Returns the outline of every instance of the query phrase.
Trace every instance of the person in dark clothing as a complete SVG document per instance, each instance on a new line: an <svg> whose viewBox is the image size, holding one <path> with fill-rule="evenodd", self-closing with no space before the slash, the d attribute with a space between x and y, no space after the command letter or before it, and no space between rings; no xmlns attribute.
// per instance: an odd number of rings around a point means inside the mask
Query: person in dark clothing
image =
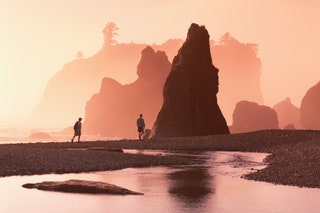
<svg viewBox="0 0 320 213"><path fill-rule="evenodd" d="M82 123L81 124L82 118L79 118L74 125L74 135L72 139L71 138L71 142L73 142L75 137L78 136L78 142L80 142L81 131L81 127Z"/></svg>
<svg viewBox="0 0 320 213"><path fill-rule="evenodd" d="M142 140L142 136L144 132L145 126L144 119L141 117L144 115L140 114L140 117L137 119L136 124L137 122L138 132L139 140Z"/></svg>

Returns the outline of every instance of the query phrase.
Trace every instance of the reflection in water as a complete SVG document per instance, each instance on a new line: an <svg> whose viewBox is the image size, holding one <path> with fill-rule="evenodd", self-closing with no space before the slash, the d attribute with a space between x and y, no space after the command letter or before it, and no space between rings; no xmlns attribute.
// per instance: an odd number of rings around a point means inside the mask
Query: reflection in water
<svg viewBox="0 0 320 213"><path fill-rule="evenodd" d="M175 199L174 203L180 203L180 206L182 206L189 211L194 210L198 210L202 208L208 203L208 201L214 192L213 185L210 183L213 177L210 174L207 168L203 167L191 167L177 170L172 172L167 175L169 180L170 180L169 185L169 191L170 195Z"/></svg>
<svg viewBox="0 0 320 213"><path fill-rule="evenodd" d="M212 178L207 169L203 167L196 167L192 168L188 168L172 172L167 176L171 182L169 188L169 192L179 198L182 202L187 203L197 203L201 202L206 198L208 194L214 192L210 185L210 181Z"/></svg>

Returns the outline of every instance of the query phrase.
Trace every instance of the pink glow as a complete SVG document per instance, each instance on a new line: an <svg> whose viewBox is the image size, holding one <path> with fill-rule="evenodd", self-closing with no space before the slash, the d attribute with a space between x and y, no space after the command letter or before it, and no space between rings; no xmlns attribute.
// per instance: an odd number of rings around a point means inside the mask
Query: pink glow
<svg viewBox="0 0 320 213"><path fill-rule="evenodd" d="M103 44L102 29L109 20L115 22L119 28L119 35L116 39L120 42L155 43L162 43L171 38L185 38L187 28L193 22L205 25L213 39L219 39L224 33L229 32L238 40L245 43L257 43L259 47L259 56L262 62L262 71L261 82L265 105L272 106L289 96L295 106L300 106L301 99L308 89L319 81L320 77L318 58L320 46L320 31L318 26L320 1L311 1L285 0L281 1L269 0L233 0L229 1L215 0L184 1L180 0L170 1L143 0L133 1L118 0L66 1L46 1L32 0L28 1L8 0L2 0L0 11L0 96L1 100L0 115L12 119L17 116L28 114L40 99L48 80L60 70L64 64L74 59L77 51L83 51L86 58L99 51ZM120 75L118 80L127 83L132 80Z"/></svg>

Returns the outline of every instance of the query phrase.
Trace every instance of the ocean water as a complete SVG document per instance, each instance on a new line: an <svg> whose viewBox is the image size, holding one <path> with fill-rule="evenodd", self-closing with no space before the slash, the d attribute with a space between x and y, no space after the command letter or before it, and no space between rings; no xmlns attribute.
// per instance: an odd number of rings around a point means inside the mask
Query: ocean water
<svg viewBox="0 0 320 213"><path fill-rule="evenodd" d="M320 193L320 189L303 188L270 184L262 182L249 181L241 178L243 174L264 168L263 160L268 154L260 153L225 152L198 152L200 153L191 153L205 159L205 163L194 166L182 166L139 168L131 168L115 171L89 173L57 175L53 174L45 175L5 177L0 179L0 212L20 213L55 212L118 212L150 212L154 213L161 212L195 212L199 213L204 212L302 212L319 212L320 206L318 200ZM70 179L101 181L117 185L135 191L144 193L144 195L94 195L40 191L35 189L24 189L22 184L46 181L58 181ZM150 152L146 151L142 154L160 154L154 151ZM131 149L131 153L136 152ZM191 154L189 153L178 153L182 154Z"/></svg>
<svg viewBox="0 0 320 213"><path fill-rule="evenodd" d="M61 133L65 128L48 126L43 126L39 125L28 126L30 125L14 125L10 126L6 125L0 125L0 144L11 143L25 143L46 142L69 142L73 135L73 129L68 133ZM116 137L104 137L92 135L86 135L84 131L81 137L81 141L86 141L109 140L116 140L121 139ZM30 137L34 133L47 133L51 138L41 137Z"/></svg>

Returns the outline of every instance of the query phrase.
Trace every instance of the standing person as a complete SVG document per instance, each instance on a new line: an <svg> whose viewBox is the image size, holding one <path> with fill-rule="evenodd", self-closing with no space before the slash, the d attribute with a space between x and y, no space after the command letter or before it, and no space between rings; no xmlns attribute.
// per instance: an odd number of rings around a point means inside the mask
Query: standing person
<svg viewBox="0 0 320 213"><path fill-rule="evenodd" d="M144 132L145 124L144 119L141 117L144 115L140 114L140 117L138 118L136 123L137 123L139 138L139 140L142 140L141 136L142 136Z"/></svg>
<svg viewBox="0 0 320 213"><path fill-rule="evenodd" d="M78 137L78 142L80 142L81 130L81 124L82 126L81 122L82 118L79 118L74 125L74 135L72 139L71 140L72 143L74 139L77 135Z"/></svg>

